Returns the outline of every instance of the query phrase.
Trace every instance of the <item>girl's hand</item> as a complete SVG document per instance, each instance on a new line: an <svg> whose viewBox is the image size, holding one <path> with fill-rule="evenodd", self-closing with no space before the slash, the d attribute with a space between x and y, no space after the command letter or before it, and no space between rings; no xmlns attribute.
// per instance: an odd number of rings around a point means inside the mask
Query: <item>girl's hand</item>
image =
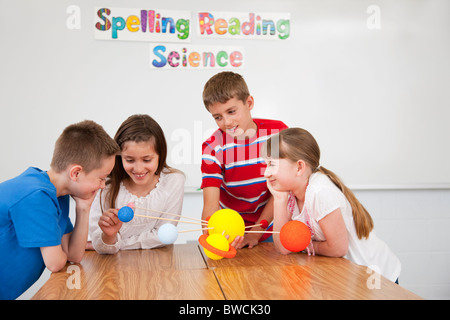
<svg viewBox="0 0 450 320"><path fill-rule="evenodd" d="M274 200L283 200L287 201L289 194L289 192L280 191L276 191L273 187L271 183L267 179L267 186L269 190L274 198Z"/></svg>
<svg viewBox="0 0 450 320"><path fill-rule="evenodd" d="M116 235L119 231L122 225L122 221L120 221L118 217L118 213L119 209L107 209L109 210L103 212L102 216L99 219L98 225L99 225L104 234L108 237L114 237L114 239Z"/></svg>
<svg viewBox="0 0 450 320"><path fill-rule="evenodd" d="M95 250L92 244L92 241L87 241L85 250L91 251Z"/></svg>

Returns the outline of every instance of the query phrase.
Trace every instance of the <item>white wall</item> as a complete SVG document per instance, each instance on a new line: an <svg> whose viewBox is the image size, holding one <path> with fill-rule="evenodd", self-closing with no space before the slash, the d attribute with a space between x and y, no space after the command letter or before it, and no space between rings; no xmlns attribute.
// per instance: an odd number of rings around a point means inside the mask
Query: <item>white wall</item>
<svg viewBox="0 0 450 320"><path fill-rule="evenodd" d="M245 0L210 1L150 0L58 0L2 0L0 4L0 71L0 136L14 138L1 140L1 149L14 152L1 160L0 181L15 176L31 165L46 168L50 162L54 143L63 128L72 123L86 119L97 121L112 135L128 116L135 113L147 113L154 117L164 129L169 146L168 162L187 173L187 186L199 186L201 179L199 164L202 136L216 126L211 116L204 108L201 97L203 85L212 75L224 69L188 70L157 70L150 68L152 42L95 40L94 36L95 6L146 9L188 10L191 14L191 45L241 46L245 53L245 67L238 70L245 78L256 101L252 116L283 120L287 125L304 127L314 135L322 149L321 163L341 174L349 184L368 185L426 184L431 183L450 184L450 166L431 165L425 170L414 170L423 163L450 163L450 150L442 147L450 135L449 117L450 47L450 2L446 0ZM213 39L197 36L196 11L283 12L291 14L291 31L288 40ZM80 8L80 29L68 29L65 23L72 18L66 9L74 4ZM378 16L379 29L373 27Z"/></svg>
<svg viewBox="0 0 450 320"><path fill-rule="evenodd" d="M366 207L374 219L377 235L386 242L398 256L402 264L402 270L399 280L400 284L411 291L427 299L450 299L450 190L407 190L379 191L356 191L355 194Z"/></svg>

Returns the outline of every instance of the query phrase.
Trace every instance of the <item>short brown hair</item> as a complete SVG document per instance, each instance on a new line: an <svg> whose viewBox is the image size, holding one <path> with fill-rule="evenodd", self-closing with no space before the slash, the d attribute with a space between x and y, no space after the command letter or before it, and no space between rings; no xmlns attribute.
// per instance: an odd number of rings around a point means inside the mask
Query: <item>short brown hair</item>
<svg viewBox="0 0 450 320"><path fill-rule="evenodd" d="M120 151L119 147L115 141L106 133L102 126L90 120L86 120L81 122L67 126L57 140L55 146L53 156L51 163L51 168L58 172L65 170L69 165L74 164L81 165L87 173L101 167L101 161L105 158L115 155Z"/></svg>
<svg viewBox="0 0 450 320"><path fill-rule="evenodd" d="M241 75L230 71L226 71L217 74L210 78L207 82L204 87L203 94L203 100L204 104L207 109L212 105L217 102L222 103L226 103L230 99L235 98L244 102L245 103L250 94L247 85L245 81Z"/></svg>

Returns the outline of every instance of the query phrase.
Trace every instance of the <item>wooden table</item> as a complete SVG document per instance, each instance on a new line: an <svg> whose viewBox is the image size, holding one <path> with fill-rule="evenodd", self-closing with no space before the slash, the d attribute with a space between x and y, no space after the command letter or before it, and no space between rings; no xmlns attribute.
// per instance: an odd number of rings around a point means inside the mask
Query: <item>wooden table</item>
<svg viewBox="0 0 450 320"><path fill-rule="evenodd" d="M31 299L62 299L66 300L119 299L152 299L165 300L170 299L175 300L179 299L186 300L205 300L224 299L223 295L212 270L207 268L197 245L193 244L185 244L181 245L172 245L161 248L149 250L132 250L120 251L114 255L101 255L93 251L87 251L80 265L81 277L80 289L69 289L67 283L70 277L74 276L73 272L67 273L68 264L60 272L51 274L50 278Z"/></svg>
<svg viewBox="0 0 450 320"><path fill-rule="evenodd" d="M286 255L279 254L274 248L272 243L261 243L256 247L249 249L245 248L240 250L234 259L223 259L215 261L210 259L206 260L208 267L213 270L221 286L225 299L237 300L242 299L278 300L279 299L294 300L307 299L311 300L322 299L375 299L379 300L396 299L423 299L413 293L379 275L379 288L370 289L367 284L369 277L375 274L367 272L367 267L357 265L344 258L333 258L321 256L309 256L304 253L297 253Z"/></svg>
<svg viewBox="0 0 450 320"><path fill-rule="evenodd" d="M171 245L160 249L121 251L114 255L100 255L93 251L87 251L79 267L80 289L69 289L67 281L74 274L66 271L70 263L60 272L51 274L50 278L32 299L154 299L191 300L244 299L248 300L309 299L421 299L420 297L380 276L379 288L368 289L367 281L371 275L367 271L367 267L359 266L343 258L332 258L317 256L309 256L303 253L284 255L278 254L271 243L262 243L251 249L246 248L239 250L235 258L231 259L212 260L206 257L198 244L191 243L179 245Z"/></svg>

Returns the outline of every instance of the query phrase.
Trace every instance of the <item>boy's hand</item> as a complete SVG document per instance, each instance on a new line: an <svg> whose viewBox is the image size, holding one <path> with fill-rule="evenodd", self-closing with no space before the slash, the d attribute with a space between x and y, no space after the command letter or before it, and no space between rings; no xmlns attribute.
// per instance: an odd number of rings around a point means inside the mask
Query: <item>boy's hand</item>
<svg viewBox="0 0 450 320"><path fill-rule="evenodd" d="M103 212L102 216L99 219L98 225L99 225L104 234L108 237L114 237L114 239L116 235L119 231L121 227L123 222L119 220L118 215L118 213L119 209L107 209L109 210Z"/></svg>
<svg viewBox="0 0 450 320"><path fill-rule="evenodd" d="M240 249L244 247L248 246L248 248L252 248L257 245L258 245L260 236L262 236L259 234L251 234L253 235L238 236L237 235L231 244L235 249Z"/></svg>
<svg viewBox="0 0 450 320"><path fill-rule="evenodd" d="M95 198L97 192L93 193L89 198L82 198L74 196L71 197L74 199L76 206L76 212L80 211L81 212L88 212L89 214L91 206Z"/></svg>

